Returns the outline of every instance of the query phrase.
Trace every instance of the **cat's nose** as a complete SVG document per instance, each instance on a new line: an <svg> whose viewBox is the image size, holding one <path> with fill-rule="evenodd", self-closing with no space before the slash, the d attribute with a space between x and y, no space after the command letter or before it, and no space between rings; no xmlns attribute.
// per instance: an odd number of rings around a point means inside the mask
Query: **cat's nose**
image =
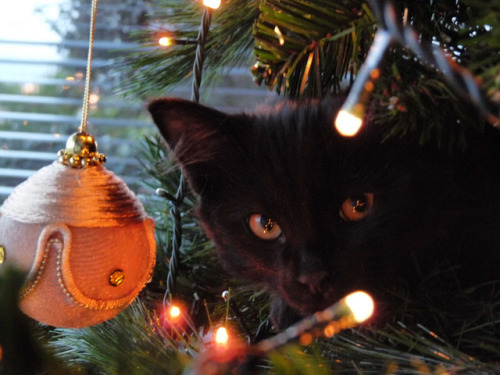
<svg viewBox="0 0 500 375"><path fill-rule="evenodd" d="M301 274L298 279L299 283L307 286L312 293L319 293L326 278L328 274L326 271L318 271L314 272L305 274Z"/></svg>

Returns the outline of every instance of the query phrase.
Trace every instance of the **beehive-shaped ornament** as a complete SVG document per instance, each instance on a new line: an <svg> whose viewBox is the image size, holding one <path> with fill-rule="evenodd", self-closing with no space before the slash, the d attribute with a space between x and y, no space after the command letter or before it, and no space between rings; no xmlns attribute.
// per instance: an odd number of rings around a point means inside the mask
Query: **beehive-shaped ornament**
<svg viewBox="0 0 500 375"><path fill-rule="evenodd" d="M155 261L154 221L147 216L141 203L123 181L104 167L105 157L97 152L97 144L92 136L86 133L76 133L69 138L65 150L59 151L58 160L42 169L15 188L0 209L0 268L12 265L26 272L27 280L20 296L20 307L29 316L43 323L57 327L78 328L97 324L115 316L132 302L151 277Z"/></svg>

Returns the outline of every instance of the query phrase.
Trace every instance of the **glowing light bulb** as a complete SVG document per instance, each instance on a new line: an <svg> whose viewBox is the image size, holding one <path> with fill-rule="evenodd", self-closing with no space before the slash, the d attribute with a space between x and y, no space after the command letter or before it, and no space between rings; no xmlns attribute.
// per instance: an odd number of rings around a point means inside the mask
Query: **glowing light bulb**
<svg viewBox="0 0 500 375"><path fill-rule="evenodd" d="M97 93L91 93L89 96L89 104L93 105L97 105L100 100L100 95Z"/></svg>
<svg viewBox="0 0 500 375"><path fill-rule="evenodd" d="M221 327L217 329L215 337L215 342L219 345L226 345L229 339L229 336L226 329L223 327Z"/></svg>
<svg viewBox="0 0 500 375"><path fill-rule="evenodd" d="M285 41L282 33L278 26L277 25L274 29L275 34L278 36L279 42L280 45L284 45Z"/></svg>
<svg viewBox="0 0 500 375"><path fill-rule="evenodd" d="M350 111L344 110L340 110L335 120L335 126L337 130L341 135L346 136L353 136L357 134L362 125L362 119Z"/></svg>
<svg viewBox="0 0 500 375"><path fill-rule="evenodd" d="M180 308L174 305L172 305L169 310L169 314L171 318L175 319L179 317L181 315L181 311Z"/></svg>
<svg viewBox="0 0 500 375"><path fill-rule="evenodd" d="M323 332L324 336L329 338L333 337L338 330L334 324L333 323L329 323L324 329Z"/></svg>
<svg viewBox="0 0 500 375"><path fill-rule="evenodd" d="M365 292L361 291L357 291L348 295L345 299L345 303L347 304L351 311L353 315L356 322L360 323L370 318L373 313L374 309L374 302L371 296Z"/></svg>
<svg viewBox="0 0 500 375"><path fill-rule="evenodd" d="M167 47L172 45L173 43L173 42L172 38L166 37L161 37L158 41L158 43L162 46Z"/></svg>
<svg viewBox="0 0 500 375"><path fill-rule="evenodd" d="M22 86L21 91L22 93L26 95L29 95L34 94L39 92L39 87L37 84L33 83L26 83Z"/></svg>
<svg viewBox="0 0 500 375"><path fill-rule="evenodd" d="M75 81L75 77L71 76L69 76L64 79L68 82L73 82ZM64 85L62 86L63 90L67 90L71 87L68 85Z"/></svg>
<svg viewBox="0 0 500 375"><path fill-rule="evenodd" d="M303 333L299 338L299 343L303 346L307 346L311 344L313 340L313 338L312 334L308 333Z"/></svg>
<svg viewBox="0 0 500 375"><path fill-rule="evenodd" d="M218 9L221 4L221 0L204 0L203 3L206 6L213 9Z"/></svg>

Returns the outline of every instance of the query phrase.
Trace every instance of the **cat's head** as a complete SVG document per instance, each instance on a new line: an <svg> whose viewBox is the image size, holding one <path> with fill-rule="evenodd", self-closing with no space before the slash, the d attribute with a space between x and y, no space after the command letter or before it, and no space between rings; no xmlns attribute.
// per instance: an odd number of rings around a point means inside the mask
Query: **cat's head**
<svg viewBox="0 0 500 375"><path fill-rule="evenodd" d="M394 284L403 279L409 282L417 276L412 248L426 261L418 242L421 234L433 224L419 221L418 213L426 209L425 203L410 193L410 189L426 189L425 182L415 185L411 171L419 168L410 158L401 159L400 154L409 152L405 145L381 142L383 133L368 124L355 138L342 137L334 130L333 121L341 103L333 99L317 102L299 103L287 102L274 109L264 110L254 114L226 114L210 108L179 99L161 99L150 104L149 109L157 126L181 165L190 185L199 198L199 216L208 235L216 244L220 258L227 269L236 276L264 285L302 315L308 314L327 307L348 293L358 289L371 290L373 286Z"/></svg>

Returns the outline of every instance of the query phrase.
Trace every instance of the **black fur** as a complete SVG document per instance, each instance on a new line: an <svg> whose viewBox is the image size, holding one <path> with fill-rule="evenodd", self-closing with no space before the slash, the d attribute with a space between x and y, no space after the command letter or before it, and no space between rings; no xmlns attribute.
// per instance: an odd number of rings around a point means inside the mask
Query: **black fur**
<svg viewBox="0 0 500 375"><path fill-rule="evenodd" d="M435 273L449 272L457 277L450 280L459 289L500 278L500 201L498 197L500 177L500 145L498 132L487 128L487 135L476 134L470 137L467 152L449 152L430 147L424 147L405 139L383 141L383 130L368 122L356 137L341 137L333 127L333 121L341 103L333 99L316 102L282 104L280 108L253 114L228 115L190 102L174 99L152 102L149 108L155 121L183 168L191 186L200 198L199 215L207 234L215 242L222 262L234 275L265 286L274 294L273 318L276 326L286 326L301 316L325 308L351 291L362 289L372 292L383 307L388 305L391 293L413 293ZM360 221L343 220L339 213L342 202L361 193L374 193L373 209ZM275 240L264 240L255 236L248 227L249 215L259 213L276 220L283 234Z"/></svg>

